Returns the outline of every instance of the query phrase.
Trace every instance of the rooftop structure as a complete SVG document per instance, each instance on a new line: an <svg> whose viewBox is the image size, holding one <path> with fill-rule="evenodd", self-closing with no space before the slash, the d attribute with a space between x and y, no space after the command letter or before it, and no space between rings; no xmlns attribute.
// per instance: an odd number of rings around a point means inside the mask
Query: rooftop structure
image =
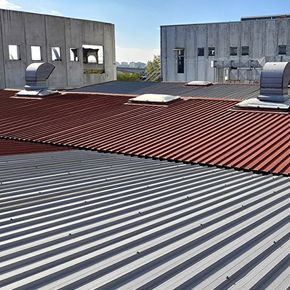
<svg viewBox="0 0 290 290"><path fill-rule="evenodd" d="M114 94L121 95L119 94L129 95L152 94L167 94L194 97L216 98L227 99L235 99L239 100L259 96L259 85L247 84L248 85L240 84L216 84L213 86L206 87L198 85L189 86L183 82L138 82L116 81L106 83L88 86L72 90L74 92L95 93Z"/></svg>
<svg viewBox="0 0 290 290"><path fill-rule="evenodd" d="M0 139L0 156L8 155L21 154L35 153L46 152L63 151L71 149L61 146L55 146L42 144L38 144L27 142L20 142L13 140ZM25 158L29 158L27 156L27 154Z"/></svg>
<svg viewBox="0 0 290 290"><path fill-rule="evenodd" d="M288 82L279 68L283 63L275 66L274 80L269 77L269 69L264 70L260 89L255 85L213 85L207 86L166 83L159 84L125 83L114 82L86 87L79 90L95 92L69 92L56 95L33 98L16 96L17 91L0 90L0 266L0 289L8 289L132 289L287 289L289 269L289 176L289 111L255 108L237 108L238 104L262 97L271 97L261 102L274 103L282 98L287 100ZM173 96L181 96L178 100L170 102ZM138 102L130 102L134 97Z"/></svg>
<svg viewBox="0 0 290 290"><path fill-rule="evenodd" d="M3 104L0 109L0 137L9 138L96 150L177 161L237 168L239 169L280 174L289 174L290 170L288 144L289 146L289 113L276 111L272 112L255 110L236 110L235 106L240 101L197 97L185 97L178 101L164 106L147 106L146 104L128 105L128 100L132 97L124 96L112 96L101 94L67 93L59 96L53 96L39 100L21 100L8 97L16 93L6 91L0 94L0 100ZM208 89L216 87L211 85Z"/></svg>
<svg viewBox="0 0 290 290"><path fill-rule="evenodd" d="M146 159L78 150L66 152L40 153L0 157L0 218L1 230L0 289L57 289L61 288L70 289L113 289L117 288L130 289L151 289L155 288L166 289L284 289L288 288L287 271L289 257L289 180L281 176L263 175L226 169Z"/></svg>
<svg viewBox="0 0 290 290"><path fill-rule="evenodd" d="M259 82L261 70L265 62L290 61L290 40L288 31L290 30L290 19L289 15L274 16L267 16L243 18L239 21L231 22L176 25L167 25L161 26L161 56L162 76L164 81L177 81L188 82L193 80L226 83L228 82L251 83Z"/></svg>
<svg viewBox="0 0 290 290"><path fill-rule="evenodd" d="M25 84L25 68L32 63L45 62L51 63L56 67L50 78L48 84L50 88L58 89L73 88L108 81L116 80L115 55L115 43L114 24L100 22L31 13L6 10L0 9L0 88L22 88Z"/></svg>

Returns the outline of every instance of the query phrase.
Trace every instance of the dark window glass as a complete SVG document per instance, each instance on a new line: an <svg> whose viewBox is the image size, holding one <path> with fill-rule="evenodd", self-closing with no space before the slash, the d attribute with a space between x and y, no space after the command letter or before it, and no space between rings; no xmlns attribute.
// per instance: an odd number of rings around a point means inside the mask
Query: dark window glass
<svg viewBox="0 0 290 290"><path fill-rule="evenodd" d="M249 55L249 46L242 46L242 49L241 54L244 55Z"/></svg>
<svg viewBox="0 0 290 290"><path fill-rule="evenodd" d="M215 47L209 47L208 50L208 56L215 56Z"/></svg>
<svg viewBox="0 0 290 290"><path fill-rule="evenodd" d="M232 56L236 56L238 53L238 48L236 47L230 47L230 55Z"/></svg>
<svg viewBox="0 0 290 290"><path fill-rule="evenodd" d="M198 48L198 56L204 56L204 48Z"/></svg>
<svg viewBox="0 0 290 290"><path fill-rule="evenodd" d="M281 55L286 55L286 45L279 45L278 48L278 54Z"/></svg>
<svg viewBox="0 0 290 290"><path fill-rule="evenodd" d="M184 73L184 49L181 49L177 51L177 72L180 73Z"/></svg>

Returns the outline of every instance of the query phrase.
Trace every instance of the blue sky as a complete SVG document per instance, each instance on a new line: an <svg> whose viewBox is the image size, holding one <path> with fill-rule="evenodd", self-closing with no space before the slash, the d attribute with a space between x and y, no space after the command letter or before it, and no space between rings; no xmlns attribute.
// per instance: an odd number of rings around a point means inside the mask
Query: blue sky
<svg viewBox="0 0 290 290"><path fill-rule="evenodd" d="M0 8L5 8L24 11L58 15L77 18L88 19L114 23L116 31L117 61L136 61L140 60L145 62L159 52L160 33L159 26L166 24L199 23L210 22L236 21L245 16L271 15L278 14L290 14L290 0L201 0L168 0L164 1L160 0L148 0L144 1L132 0L85 0L80 1L70 0L0 0Z"/></svg>

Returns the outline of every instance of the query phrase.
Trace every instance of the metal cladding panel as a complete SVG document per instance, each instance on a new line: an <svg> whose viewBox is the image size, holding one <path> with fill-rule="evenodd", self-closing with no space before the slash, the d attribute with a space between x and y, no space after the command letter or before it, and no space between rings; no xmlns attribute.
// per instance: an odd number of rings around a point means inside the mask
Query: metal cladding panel
<svg viewBox="0 0 290 290"><path fill-rule="evenodd" d="M28 154L0 157L0 232L0 289L7 289L129 289L262 289L286 289L289 285L287 280L289 260L289 185L289 179L283 176L261 175L248 172L124 156L75 150L63 152Z"/></svg>
<svg viewBox="0 0 290 290"><path fill-rule="evenodd" d="M186 86L186 83L180 83L176 82L172 83L168 82L161 83L151 82L134 82L116 81L106 83L84 87L82 88L75 89L72 91L79 92L111 93L120 94L138 94L155 93L176 95L198 97L220 98L229 99L245 99L259 95L259 86L255 85L235 84L216 84L210 87L190 86Z"/></svg>
<svg viewBox="0 0 290 290"><path fill-rule="evenodd" d="M69 150L72 149L68 147L68 148L60 146L55 146L43 144L38 144L19 141L11 140L0 139L0 156L3 155L21 154L28 153L45 152L56 151L60 151Z"/></svg>
<svg viewBox="0 0 290 290"><path fill-rule="evenodd" d="M41 100L23 100L0 97L2 104L0 111L0 136L10 138L103 151L202 164L206 164L279 174L290 174L289 158L289 114L283 113L244 111L232 110L238 101L197 98L180 101L167 106L127 105L128 97L124 96L111 96L69 93L61 96L45 98Z"/></svg>

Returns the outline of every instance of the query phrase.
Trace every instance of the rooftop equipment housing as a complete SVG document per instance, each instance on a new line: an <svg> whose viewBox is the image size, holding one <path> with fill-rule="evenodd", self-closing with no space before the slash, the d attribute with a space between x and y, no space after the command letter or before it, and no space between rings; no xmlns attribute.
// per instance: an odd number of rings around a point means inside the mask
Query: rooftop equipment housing
<svg viewBox="0 0 290 290"><path fill-rule="evenodd" d="M290 62L267 62L264 66L261 73L260 82L260 95L256 98L252 98L241 102L237 105L238 107L247 108L274 109L289 110L290 104L290 98L288 94L288 87L290 80Z"/></svg>
<svg viewBox="0 0 290 290"><path fill-rule="evenodd" d="M30 64L27 68L25 73L25 77L26 85L24 86L24 90L21 90L18 94L17 92L17 96L45 96L55 94L59 92L55 91L48 90L47 80L55 68L55 66L49 63L45 62L46 63L36 63Z"/></svg>

